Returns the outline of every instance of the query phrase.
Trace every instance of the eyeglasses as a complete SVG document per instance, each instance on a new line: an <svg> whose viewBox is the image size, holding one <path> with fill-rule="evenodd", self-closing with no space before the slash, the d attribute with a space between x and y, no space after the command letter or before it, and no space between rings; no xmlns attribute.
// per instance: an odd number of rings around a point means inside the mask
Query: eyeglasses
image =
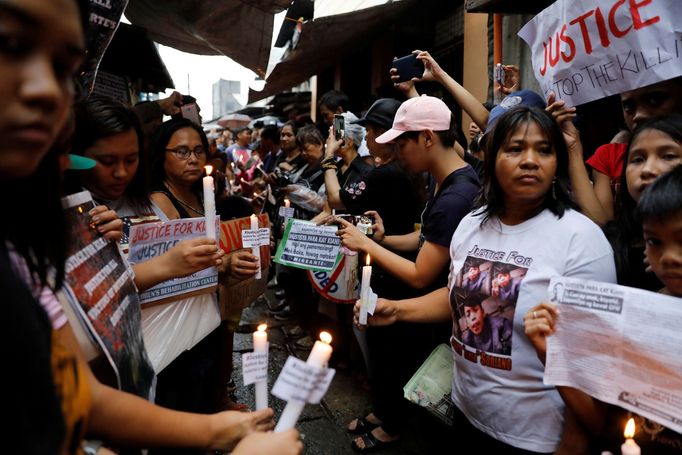
<svg viewBox="0 0 682 455"><path fill-rule="evenodd" d="M188 160L192 152L198 159L206 156L206 150L202 145L198 145L192 149L186 146L181 146L174 148L169 148L165 150L174 153L179 160Z"/></svg>

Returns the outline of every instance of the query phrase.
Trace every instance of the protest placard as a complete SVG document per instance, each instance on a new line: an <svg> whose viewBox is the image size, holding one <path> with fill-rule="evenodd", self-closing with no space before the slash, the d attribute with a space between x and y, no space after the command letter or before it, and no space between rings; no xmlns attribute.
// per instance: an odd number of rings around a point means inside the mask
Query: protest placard
<svg viewBox="0 0 682 455"><path fill-rule="evenodd" d="M251 352L242 354L242 367L243 381L244 385L249 385L266 380L267 380L268 356L268 352Z"/></svg>
<svg viewBox="0 0 682 455"><path fill-rule="evenodd" d="M549 295L559 306L560 314L553 335L548 337L544 380L547 384L577 388L601 401L616 405L659 423L677 432L682 432L682 352L679 347L682 343L682 301L678 298L613 284L567 278L553 278L549 286Z"/></svg>
<svg viewBox="0 0 682 455"><path fill-rule="evenodd" d="M319 226L312 222L295 219L289 219L281 242L276 253L275 262L285 265L310 270L332 271L341 259L340 248L340 240L336 234L337 226Z"/></svg>
<svg viewBox="0 0 682 455"><path fill-rule="evenodd" d="M131 264L136 264L164 254L181 241L205 236L205 217L172 220L164 223L144 224L132 226L129 233L129 248L128 259ZM140 294L140 302L144 305L161 303L176 300L203 293L213 292L216 288L218 280L218 270L214 267L209 267L185 277L177 278L163 282L145 291Z"/></svg>
<svg viewBox="0 0 682 455"><path fill-rule="evenodd" d="M551 90L571 107L682 75L682 44L680 40L682 33L682 3L678 0L650 0L637 2L621 0L558 0L535 17L518 32L519 36L530 46L534 73L546 98Z"/></svg>
<svg viewBox="0 0 682 455"><path fill-rule="evenodd" d="M267 283L265 279L257 280L253 278L242 280L229 276L224 276L219 279L219 302L222 320L247 306L264 292ZM220 233L219 246L228 254L244 248L242 241L242 231L250 229L251 225L250 216L231 220L222 221L220 227ZM268 244L260 246L260 259L262 276L267 277L271 258L268 233ZM262 229L271 225L267 214L259 214L258 219L258 224Z"/></svg>
<svg viewBox="0 0 682 455"><path fill-rule="evenodd" d="M81 192L61 199L69 232L69 244L67 260L65 266L65 292L70 302L113 366L121 389L149 399L154 373L143 342L140 318L140 307L137 290L132 279L132 272L126 260L122 257L116 244L105 239L94 229L89 211L95 206L89 192Z"/></svg>
<svg viewBox="0 0 682 455"><path fill-rule="evenodd" d="M341 303L354 304L359 296L358 261L358 255L344 255L332 271L318 270L307 270L308 277L316 292L325 298L337 303Z"/></svg>

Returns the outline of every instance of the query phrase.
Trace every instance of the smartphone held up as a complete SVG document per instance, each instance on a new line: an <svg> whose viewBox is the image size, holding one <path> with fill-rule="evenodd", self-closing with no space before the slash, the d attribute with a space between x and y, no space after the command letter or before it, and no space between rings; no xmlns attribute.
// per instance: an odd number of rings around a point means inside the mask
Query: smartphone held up
<svg viewBox="0 0 682 455"><path fill-rule="evenodd" d="M393 68L396 68L399 78L398 82L404 82L412 80L414 78L422 78L425 69L423 62L417 58L416 54L409 54L409 55L396 59L392 63Z"/></svg>
<svg viewBox="0 0 682 455"><path fill-rule="evenodd" d="M333 129L336 140L343 140L345 137L345 120L342 114L335 114L333 121Z"/></svg>

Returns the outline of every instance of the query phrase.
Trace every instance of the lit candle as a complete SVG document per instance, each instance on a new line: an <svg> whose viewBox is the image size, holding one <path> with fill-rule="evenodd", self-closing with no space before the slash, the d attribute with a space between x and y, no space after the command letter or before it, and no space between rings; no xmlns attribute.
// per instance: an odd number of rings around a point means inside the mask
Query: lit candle
<svg viewBox="0 0 682 455"><path fill-rule="evenodd" d="M290 206L290 200L286 198L284 200L284 207L289 208Z"/></svg>
<svg viewBox="0 0 682 455"><path fill-rule="evenodd" d="M260 246L252 246L252 253L257 259L257 271L255 275L255 279L261 279L262 275L261 276L260 257ZM258 219L256 215L252 214L250 218L251 226L251 230L257 230L259 226L258 225Z"/></svg>
<svg viewBox="0 0 682 455"><path fill-rule="evenodd" d="M636 443L633 438L635 433L635 426L634 419L630 418L627 422L624 433L624 436L626 439L625 443L621 445L621 451L622 455L641 455L641 449Z"/></svg>
<svg viewBox="0 0 682 455"><path fill-rule="evenodd" d="M370 295L370 284L371 278L372 268L370 264L370 256L371 255L367 254L366 262L366 266L363 266L362 273L361 287L360 296L360 304L359 323L362 325L367 325L367 311L369 303Z"/></svg>
<svg viewBox="0 0 682 455"><path fill-rule="evenodd" d="M204 212L206 228L206 236L211 239L216 240L215 219L216 215L215 210L215 204L214 181L213 177L210 175L212 171L212 166L208 165L204 167L207 175L203 179Z"/></svg>
<svg viewBox="0 0 682 455"><path fill-rule="evenodd" d="M320 332L320 341L316 341L310 353L306 363L319 368L326 368L333 350L330 344L332 339L331 335L327 332ZM286 431L294 427L306 403L298 400L289 400L275 428L274 432L281 432Z"/></svg>
<svg viewBox="0 0 682 455"><path fill-rule="evenodd" d="M257 327L257 331L253 332L253 339L254 353L268 353L268 336L266 330L268 325L262 324ZM260 410L268 407L268 401L267 378L263 381L255 382L255 392L256 410Z"/></svg>

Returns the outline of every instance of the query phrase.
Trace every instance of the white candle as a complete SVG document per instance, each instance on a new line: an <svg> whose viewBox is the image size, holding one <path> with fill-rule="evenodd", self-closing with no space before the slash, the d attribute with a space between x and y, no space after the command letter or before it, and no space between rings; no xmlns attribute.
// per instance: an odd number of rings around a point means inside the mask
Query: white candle
<svg viewBox="0 0 682 455"><path fill-rule="evenodd" d="M204 212L206 228L206 236L211 239L216 240L215 219L216 215L215 210L215 204L214 181L213 177L210 175L212 171L212 166L208 165L204 167L207 175L203 179Z"/></svg>
<svg viewBox="0 0 682 455"><path fill-rule="evenodd" d="M332 337L328 332L320 332L320 341L316 341L306 363L319 368L326 368L333 350L330 344ZM298 400L290 400L287 404L275 428L274 432L281 432L286 431L294 427L306 403Z"/></svg>
<svg viewBox="0 0 682 455"><path fill-rule="evenodd" d="M255 275L255 279L261 279L262 275L261 276L260 257L260 246L253 246L252 249L252 253L257 259L257 271ZM256 215L252 214L250 218L251 226L251 230L257 230L259 226L258 225L258 219Z"/></svg>
<svg viewBox="0 0 682 455"><path fill-rule="evenodd" d="M370 287L372 268L369 264L370 264L370 255L367 253L366 266L363 266L362 273L361 287L360 296L360 304L359 323L362 325L367 325L367 311L369 303L370 295Z"/></svg>
<svg viewBox="0 0 682 455"><path fill-rule="evenodd" d="M290 207L290 203L289 199L285 198L284 201L284 207L288 208Z"/></svg>
<svg viewBox="0 0 682 455"><path fill-rule="evenodd" d="M625 443L621 445L621 455L641 455L641 449L636 443L633 438L635 433L635 426L634 419L630 418L627 423L625 428L624 435L626 439Z"/></svg>
<svg viewBox="0 0 682 455"><path fill-rule="evenodd" d="M268 336L266 330L268 325L262 324L258 326L257 331L253 332L253 339L254 353L268 353ZM267 380L255 382L255 394L256 410L264 409L268 407L268 391L267 387L268 383Z"/></svg>

